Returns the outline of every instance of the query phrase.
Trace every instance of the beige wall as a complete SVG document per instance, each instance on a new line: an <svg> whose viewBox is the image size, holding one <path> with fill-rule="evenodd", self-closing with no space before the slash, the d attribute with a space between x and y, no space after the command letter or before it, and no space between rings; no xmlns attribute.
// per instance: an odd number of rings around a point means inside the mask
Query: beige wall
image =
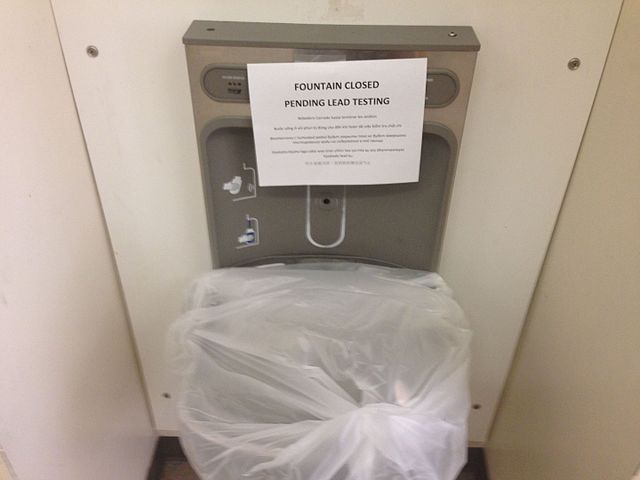
<svg viewBox="0 0 640 480"><path fill-rule="evenodd" d="M4 453L4 452L0 451L0 480L12 480L12 475L10 471L9 472L9 467L6 463L3 457Z"/></svg>
<svg viewBox="0 0 640 480"><path fill-rule="evenodd" d="M529 314L527 324L487 449L492 480L629 480L640 460L640 53L640 0L625 0L622 12L600 87L550 249ZM559 104L557 115L561 118L562 110Z"/></svg>
<svg viewBox="0 0 640 480"><path fill-rule="evenodd" d="M143 479L152 454L154 439L130 339L112 258L48 0L0 1L0 179L0 443L20 480L138 480Z"/></svg>

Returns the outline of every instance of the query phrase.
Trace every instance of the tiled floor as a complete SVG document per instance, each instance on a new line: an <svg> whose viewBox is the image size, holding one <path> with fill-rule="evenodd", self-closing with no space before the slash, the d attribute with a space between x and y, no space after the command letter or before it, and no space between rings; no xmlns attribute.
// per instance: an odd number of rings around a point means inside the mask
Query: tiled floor
<svg viewBox="0 0 640 480"><path fill-rule="evenodd" d="M199 480L197 476L186 460L168 460L163 464L160 476L160 480Z"/></svg>
<svg viewBox="0 0 640 480"><path fill-rule="evenodd" d="M184 458L182 451L178 443L176 438L164 437L160 441L158 447L158 452L163 459L159 468L159 475L149 476L148 480L199 480L197 476ZM485 471L484 455L482 449L472 447L469 451L469 459L468 463L460 474L457 480L488 480Z"/></svg>

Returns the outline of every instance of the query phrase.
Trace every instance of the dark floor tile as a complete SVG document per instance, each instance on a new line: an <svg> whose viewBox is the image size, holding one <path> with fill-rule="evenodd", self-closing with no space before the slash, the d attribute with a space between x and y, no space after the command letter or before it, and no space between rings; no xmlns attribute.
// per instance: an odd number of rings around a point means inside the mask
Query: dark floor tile
<svg viewBox="0 0 640 480"><path fill-rule="evenodd" d="M488 480L483 449L479 448L469 448L468 453L468 461L465 467L464 467L457 480Z"/></svg>
<svg viewBox="0 0 640 480"><path fill-rule="evenodd" d="M198 480L197 476L188 463L180 447L178 439L174 437L160 437L156 452L156 456L159 462L159 473L154 476L150 475L148 480ZM456 480L488 480L486 473L486 469L483 450L479 448L470 448L468 455L468 462Z"/></svg>
<svg viewBox="0 0 640 480"><path fill-rule="evenodd" d="M159 480L199 480L196 474L189 465L186 460L170 460L165 462L162 468Z"/></svg>

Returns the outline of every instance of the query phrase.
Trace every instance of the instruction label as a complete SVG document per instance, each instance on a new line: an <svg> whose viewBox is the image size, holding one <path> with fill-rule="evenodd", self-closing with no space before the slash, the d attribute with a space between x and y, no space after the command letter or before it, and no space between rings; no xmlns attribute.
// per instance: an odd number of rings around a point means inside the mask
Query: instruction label
<svg viewBox="0 0 640 480"><path fill-rule="evenodd" d="M248 64L249 92L258 170L259 186L314 185L356 185L418 182L419 176L427 69L427 58L306 63Z"/></svg>

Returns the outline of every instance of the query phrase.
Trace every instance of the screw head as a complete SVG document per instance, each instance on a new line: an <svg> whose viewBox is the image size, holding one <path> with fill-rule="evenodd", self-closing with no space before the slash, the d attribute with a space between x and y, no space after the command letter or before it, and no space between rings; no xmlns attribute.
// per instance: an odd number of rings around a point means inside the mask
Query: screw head
<svg viewBox="0 0 640 480"><path fill-rule="evenodd" d="M457 33L453 31L452 31L448 33L448 36L451 37L457 37Z"/></svg>
<svg viewBox="0 0 640 480"><path fill-rule="evenodd" d="M87 45L86 51L87 55L93 58L97 57L99 53L99 51L97 47L92 45L88 46Z"/></svg>
<svg viewBox="0 0 640 480"><path fill-rule="evenodd" d="M567 65L569 69L573 71L577 70L580 66L581 64L581 60L578 58L575 57L569 60Z"/></svg>

